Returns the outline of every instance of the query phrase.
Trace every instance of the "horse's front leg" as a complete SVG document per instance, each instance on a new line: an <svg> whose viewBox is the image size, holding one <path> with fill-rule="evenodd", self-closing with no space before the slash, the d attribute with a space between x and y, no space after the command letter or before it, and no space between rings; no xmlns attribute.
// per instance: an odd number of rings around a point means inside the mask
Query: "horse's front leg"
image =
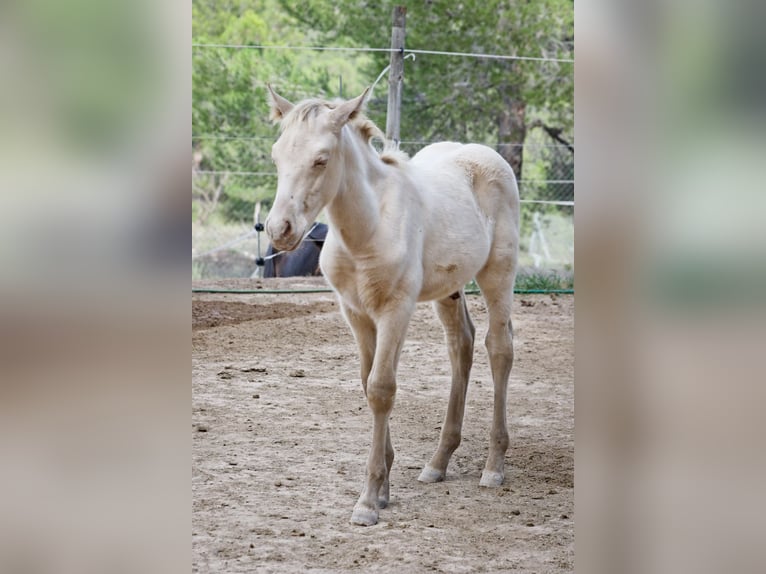
<svg viewBox="0 0 766 574"><path fill-rule="evenodd" d="M360 371L362 386L366 396L369 375L371 370L375 352L377 333L376 327L372 319L367 315L357 312L341 300L341 310L347 322L350 326L357 344L360 358Z"/></svg>
<svg viewBox="0 0 766 574"><path fill-rule="evenodd" d="M396 390L396 370L410 317L414 308L414 302L408 305L403 305L382 316L377 322L377 337L375 354L366 389L368 404L373 414L373 425L372 442L368 459L365 485L352 513L351 522L362 525L373 525L377 523L379 514L378 509L387 506L389 497L389 475L394 453L390 440L389 417L393 407Z"/></svg>
<svg viewBox="0 0 766 574"><path fill-rule="evenodd" d="M378 494L378 508L382 509L387 507L390 499L390 487L389 480L391 468L394 460L395 455L390 436L390 427L388 427L386 435L386 450L385 452L387 472L383 483Z"/></svg>
<svg viewBox="0 0 766 574"><path fill-rule="evenodd" d="M360 358L360 370L362 386L366 397L368 380L372 367L372 363L374 358L377 335L377 330L372 318L356 311L341 301L341 307L343 314L351 328L358 346ZM390 432L387 432L386 441L386 464L388 472L379 492L378 503L378 508L385 508L389 500L389 482L388 477L394 457L394 452L390 437Z"/></svg>

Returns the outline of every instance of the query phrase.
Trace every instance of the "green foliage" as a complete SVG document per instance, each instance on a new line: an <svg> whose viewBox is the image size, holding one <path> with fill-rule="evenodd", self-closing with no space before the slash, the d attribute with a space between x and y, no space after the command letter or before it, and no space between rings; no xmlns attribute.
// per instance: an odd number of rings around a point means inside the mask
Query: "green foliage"
<svg viewBox="0 0 766 574"><path fill-rule="evenodd" d="M572 273L567 271L539 270L522 270L516 277L514 287L514 291L518 292L533 291L556 291L574 289L574 277ZM466 293L477 293L481 290L474 279L465 286Z"/></svg>
<svg viewBox="0 0 766 574"><path fill-rule="evenodd" d="M496 131L498 115L507 105L509 99L521 99L530 107L542 110L571 132L573 122L573 66L568 63L543 63L531 61L506 61L427 55L418 55L415 61L406 63L402 131L405 140L423 140L456 139L487 142ZM573 29L573 11L571 0L504 1L496 0L474 0L457 3L418 2L407 5L406 47L418 49L527 56L572 57ZM391 13L398 1L373 3L354 0L342 0L331 3L315 0L297 2L280 0L282 7L305 25L321 33L327 43L346 38L375 47L388 47L390 43ZM373 78L389 61L388 53L379 53L374 56L369 74ZM385 97L378 104L385 107Z"/></svg>
<svg viewBox="0 0 766 574"><path fill-rule="evenodd" d="M276 86L286 97L297 100L310 96L336 97L339 77L355 91L360 91L367 82L361 73L370 57L365 54L256 49L194 48L192 56L193 73L192 88L192 148L198 170L205 172L239 171L254 172L259 175L242 175L202 174L193 180L193 198L215 209L217 201L227 219L235 221L251 220L255 202L263 200L268 207L275 193L275 178L266 174L275 172L270 160L270 148L276 136L276 128L268 121L267 81ZM320 41L316 34L306 29L274 0L237 1L231 0L193 0L193 43L202 44L269 45L310 45Z"/></svg>
<svg viewBox="0 0 766 574"><path fill-rule="evenodd" d="M293 102L309 96L338 97L342 78L344 98L359 94L389 62L389 53L326 52L267 49L192 48L193 77L192 144L197 170L273 173L269 149L276 136L276 128L269 123L265 82L270 82ZM573 139L573 64L491 60L419 54L415 61L406 61L401 132L403 141L463 140L495 144L502 140L499 133L500 118L512 108L523 113L517 145L527 139L554 144L540 129L530 129L536 120L558 127L569 142ZM300 0L193 0L193 43L263 45L389 47L392 9L398 2ZM466 0L459 2L417 2L408 4L406 47L418 49L571 58L573 49L573 12L571 0ZM270 203L275 191L275 177L259 175L242 176L210 174L193 177L193 199L211 210L218 201L225 217L232 221L251 220L255 201ZM524 179L572 179L561 175L572 170L573 156L564 148L554 148L547 154L524 153ZM522 186L522 197L544 199L571 198L574 186L542 187ZM386 92L384 78L368 103L369 116L381 126L385 125ZM404 151L415 153L422 144L403 144Z"/></svg>
<svg viewBox="0 0 766 574"><path fill-rule="evenodd" d="M560 273L555 271L527 271L518 274L514 287L516 291L553 291L570 289L574 289L574 280L573 275Z"/></svg>

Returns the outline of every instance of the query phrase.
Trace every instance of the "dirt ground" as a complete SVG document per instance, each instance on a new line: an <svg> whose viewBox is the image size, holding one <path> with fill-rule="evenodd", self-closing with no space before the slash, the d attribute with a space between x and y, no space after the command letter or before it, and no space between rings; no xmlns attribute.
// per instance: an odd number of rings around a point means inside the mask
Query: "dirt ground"
<svg viewBox="0 0 766 574"><path fill-rule="evenodd" d="M391 505L380 512L380 522L374 527L354 526L348 521L362 485L371 430L371 417L361 388L355 344L332 293L282 294L193 294L192 380L193 402L192 534L193 572L449 572L572 572L574 559L574 298L570 295L517 295L514 304L515 358L509 389L509 428L511 443L506 458L506 484L497 490L478 487L488 448L493 389L483 339L486 329L486 312L481 296L468 296L469 308L478 333L465 417L463 441L451 459L446 482L426 485L416 479L436 447L449 392L450 368L441 326L429 304L420 304L410 326L399 369L397 398L390 424L396 457L391 474ZM322 287L324 280L318 279L260 281L263 288ZM257 282L227 281L203 286L250 288Z"/></svg>

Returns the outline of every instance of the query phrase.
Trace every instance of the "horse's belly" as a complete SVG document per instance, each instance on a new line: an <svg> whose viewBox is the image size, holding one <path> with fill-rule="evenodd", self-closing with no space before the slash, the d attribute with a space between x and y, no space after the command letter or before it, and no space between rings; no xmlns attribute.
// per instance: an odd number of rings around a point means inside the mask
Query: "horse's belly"
<svg viewBox="0 0 766 574"><path fill-rule="evenodd" d="M461 290L473 277L464 275L457 277L451 277L447 275L440 281L430 281L425 283L418 298L419 301L427 301L440 300Z"/></svg>
<svg viewBox="0 0 766 574"><path fill-rule="evenodd" d="M456 292L473 279L486 262L489 255L491 244L492 222L478 210L472 196L455 202L460 208L447 213L434 209L424 247L423 268L423 284L420 300L431 300L443 298Z"/></svg>
<svg viewBox="0 0 766 574"><path fill-rule="evenodd" d="M420 301L437 300L448 296L461 289L474 278L476 274L483 266L488 256L489 250L489 245L474 245L474 249L467 253L457 255L453 252L450 257L424 262L423 284L419 298Z"/></svg>

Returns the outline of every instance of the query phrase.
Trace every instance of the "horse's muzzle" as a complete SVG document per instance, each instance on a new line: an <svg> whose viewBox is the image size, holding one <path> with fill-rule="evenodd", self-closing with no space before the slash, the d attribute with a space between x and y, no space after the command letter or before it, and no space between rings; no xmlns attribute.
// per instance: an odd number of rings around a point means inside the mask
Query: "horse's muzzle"
<svg viewBox="0 0 766 574"><path fill-rule="evenodd" d="M302 239L302 232L296 233L296 227L290 220L284 219L275 221L270 218L266 222L265 228L273 246L280 251L291 251L297 248Z"/></svg>

